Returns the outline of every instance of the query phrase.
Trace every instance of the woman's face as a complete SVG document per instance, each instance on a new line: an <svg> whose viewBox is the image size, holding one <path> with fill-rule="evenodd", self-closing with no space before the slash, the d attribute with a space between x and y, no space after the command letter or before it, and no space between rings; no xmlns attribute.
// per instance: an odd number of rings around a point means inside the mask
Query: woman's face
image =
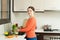
<svg viewBox="0 0 60 40"><path fill-rule="evenodd" d="M30 8L28 8L27 11L28 15L31 16L33 15L34 11Z"/></svg>

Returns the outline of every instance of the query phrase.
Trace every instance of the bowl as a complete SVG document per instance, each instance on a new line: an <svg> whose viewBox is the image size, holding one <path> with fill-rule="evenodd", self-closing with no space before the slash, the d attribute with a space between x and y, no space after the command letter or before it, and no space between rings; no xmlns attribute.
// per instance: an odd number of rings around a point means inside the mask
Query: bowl
<svg viewBox="0 0 60 40"><path fill-rule="evenodd" d="M9 38L13 38L15 36L13 35L9 35L5 37Z"/></svg>

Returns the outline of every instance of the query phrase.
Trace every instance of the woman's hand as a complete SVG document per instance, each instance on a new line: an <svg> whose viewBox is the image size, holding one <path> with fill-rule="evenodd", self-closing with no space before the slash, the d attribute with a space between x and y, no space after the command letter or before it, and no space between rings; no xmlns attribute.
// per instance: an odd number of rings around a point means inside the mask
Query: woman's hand
<svg viewBox="0 0 60 40"><path fill-rule="evenodd" d="M21 30L19 29L15 30L18 32Z"/></svg>
<svg viewBox="0 0 60 40"><path fill-rule="evenodd" d="M20 29L23 29L23 26L19 26L21 27L17 27L19 28L15 31L18 31L19 33Z"/></svg>
<svg viewBox="0 0 60 40"><path fill-rule="evenodd" d="M23 28L23 26L19 26L22 28Z"/></svg>

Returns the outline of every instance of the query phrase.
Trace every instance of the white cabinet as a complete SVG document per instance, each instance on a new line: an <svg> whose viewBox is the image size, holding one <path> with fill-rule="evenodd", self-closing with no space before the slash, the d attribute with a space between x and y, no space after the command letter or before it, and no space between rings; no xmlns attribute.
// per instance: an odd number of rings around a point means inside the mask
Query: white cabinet
<svg viewBox="0 0 60 40"><path fill-rule="evenodd" d="M28 6L30 6L31 1L29 0L14 0L14 11L26 11Z"/></svg>
<svg viewBox="0 0 60 40"><path fill-rule="evenodd" d="M37 12L38 11L44 11L44 7L43 9L44 5L43 7L44 1L42 0L14 0L14 11L27 11L28 6L34 6Z"/></svg>
<svg viewBox="0 0 60 40"><path fill-rule="evenodd" d="M44 0L31 0L31 5L35 7L36 11L44 11Z"/></svg>
<svg viewBox="0 0 60 40"><path fill-rule="evenodd" d="M40 11L49 10L60 10L60 0L14 0L14 11L27 11L28 6L34 6L36 10L36 11Z"/></svg>
<svg viewBox="0 0 60 40"><path fill-rule="evenodd" d="M45 4L44 7L45 10L60 10L60 0L45 0L44 3Z"/></svg>

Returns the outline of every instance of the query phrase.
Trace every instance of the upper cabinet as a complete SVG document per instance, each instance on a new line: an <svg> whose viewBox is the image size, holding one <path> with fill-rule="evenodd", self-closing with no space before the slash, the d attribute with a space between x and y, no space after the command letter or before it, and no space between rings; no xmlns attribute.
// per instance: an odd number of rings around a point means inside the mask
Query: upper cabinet
<svg viewBox="0 0 60 40"><path fill-rule="evenodd" d="M60 0L45 0L44 3L45 4L44 7L45 10L60 10Z"/></svg>
<svg viewBox="0 0 60 40"><path fill-rule="evenodd" d="M2 24L10 22L10 0L0 0L0 24Z"/></svg>
<svg viewBox="0 0 60 40"><path fill-rule="evenodd" d="M34 6L37 12L38 11L44 11L44 0L31 0L31 6Z"/></svg>
<svg viewBox="0 0 60 40"><path fill-rule="evenodd" d="M34 6L36 10L36 11L40 11L49 10L60 10L60 0L11 0L13 1L12 4L13 2L12 8L13 6L13 11L27 11L28 6Z"/></svg>
<svg viewBox="0 0 60 40"><path fill-rule="evenodd" d="M27 11L27 9L30 5L31 6L35 7L36 11L44 11L44 6L43 5L44 1L42 0L13 0L12 4L13 2L13 6L11 7L13 7L13 11Z"/></svg>

